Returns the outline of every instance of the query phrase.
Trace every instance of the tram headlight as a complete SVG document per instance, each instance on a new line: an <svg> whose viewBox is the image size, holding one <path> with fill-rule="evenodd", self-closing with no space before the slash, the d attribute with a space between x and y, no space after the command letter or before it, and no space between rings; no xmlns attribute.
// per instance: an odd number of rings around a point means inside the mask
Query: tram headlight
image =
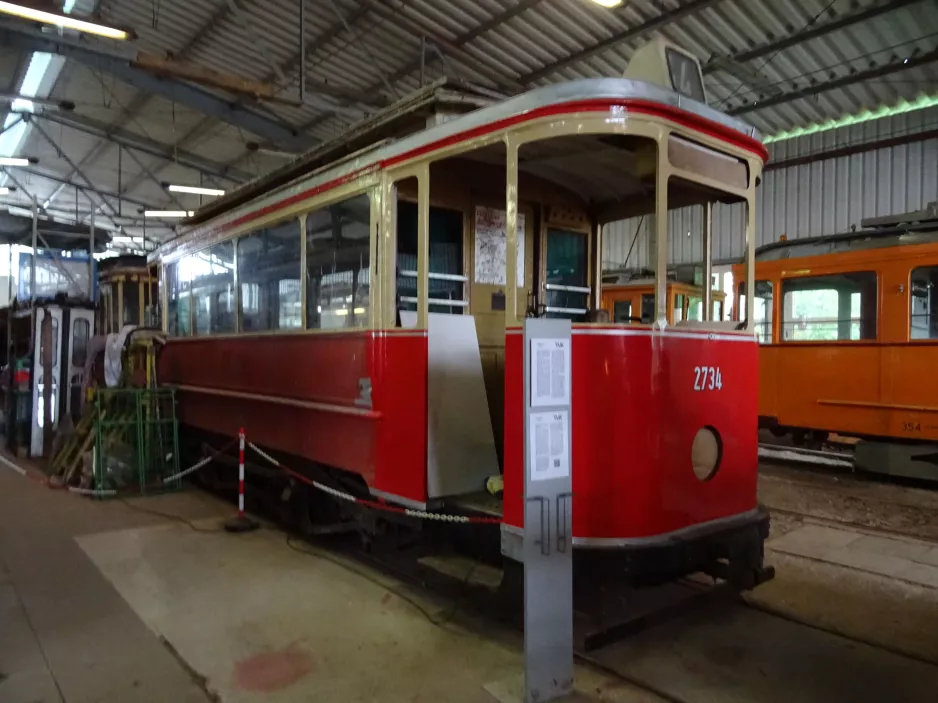
<svg viewBox="0 0 938 703"><path fill-rule="evenodd" d="M702 482L712 479L719 469L722 457L722 441L716 429L710 426L705 426L698 431L693 442L691 456L694 474Z"/></svg>

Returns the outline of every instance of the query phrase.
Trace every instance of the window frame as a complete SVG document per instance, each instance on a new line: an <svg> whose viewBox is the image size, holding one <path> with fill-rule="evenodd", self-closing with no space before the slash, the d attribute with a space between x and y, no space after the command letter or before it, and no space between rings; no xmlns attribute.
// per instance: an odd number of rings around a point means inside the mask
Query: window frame
<svg viewBox="0 0 938 703"><path fill-rule="evenodd" d="M938 344L938 337L916 338L912 338L912 309L913 293L912 276L915 271L923 269L934 269L938 272L938 262L930 264L923 264L909 268L907 279L907 298L906 341L915 344ZM934 313L931 317L938 317L938 313Z"/></svg>
<svg viewBox="0 0 938 703"><path fill-rule="evenodd" d="M752 323L756 338L759 345L771 345L779 343L781 337L782 325L781 315L776 307L779 303L779 293L782 288L782 279L772 275L764 276L754 275L753 285L755 289L761 281L772 286L772 297L768 308L770 316L769 321L760 323L756 322ZM746 281L741 279L738 283L734 282L734 289L733 312L732 317L733 321L748 325L749 321L744 318L746 308L742 305L743 291L746 285ZM759 324L768 326L768 340L764 342L755 327ZM753 312L755 312L755 304L753 304Z"/></svg>
<svg viewBox="0 0 938 703"><path fill-rule="evenodd" d="M880 319L882 284L880 271L874 268L864 269L849 268L844 270L807 271L793 275L781 275L778 280L778 294L773 296L777 301L773 300L773 305L778 305L777 323L778 327L777 344L811 345L819 344L823 345L836 344L859 345L868 345L880 342L881 328ZM786 321L784 316L785 306L784 298L786 293L785 287L787 282L815 278L822 278L851 274L870 274L874 277L875 283L874 295L875 307L874 321L875 325L875 335L869 338L823 340L809 339L793 340L785 339L785 329ZM862 325L864 321L862 314L862 297L861 299L861 316L859 320L862 336Z"/></svg>

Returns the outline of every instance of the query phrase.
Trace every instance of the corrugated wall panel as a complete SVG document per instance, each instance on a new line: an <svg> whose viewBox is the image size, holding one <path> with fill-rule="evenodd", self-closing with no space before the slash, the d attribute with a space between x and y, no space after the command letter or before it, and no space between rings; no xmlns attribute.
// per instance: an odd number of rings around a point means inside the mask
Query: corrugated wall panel
<svg viewBox="0 0 938 703"><path fill-rule="evenodd" d="M783 234L792 239L844 232L860 225L862 219L919 210L938 199L938 140L934 138L853 155L767 171L757 195L756 226L759 245L775 241ZM830 150L938 129L938 107L770 144L771 161L780 162ZM606 226L603 250L604 266L607 270L648 266L648 245L644 222L628 263L626 258L639 218ZM672 264L698 263L702 257L700 233L702 227L701 208L687 208L670 212L669 259ZM715 206L714 211L714 241L713 254L715 262L738 260L744 253L743 233L745 218L742 206Z"/></svg>

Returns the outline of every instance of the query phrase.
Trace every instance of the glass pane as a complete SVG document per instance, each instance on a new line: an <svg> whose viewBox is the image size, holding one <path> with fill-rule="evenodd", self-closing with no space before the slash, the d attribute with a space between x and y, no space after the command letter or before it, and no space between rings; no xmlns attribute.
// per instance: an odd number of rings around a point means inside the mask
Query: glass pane
<svg viewBox="0 0 938 703"><path fill-rule="evenodd" d="M168 317L168 331L171 336L189 336L191 332L190 327L190 318L189 279L184 280L182 275L189 275L189 269L181 269L181 262L177 262L167 265L166 270L168 301L167 311ZM116 324L116 320L112 318L111 325ZM115 328L110 331L117 332Z"/></svg>
<svg viewBox="0 0 938 703"><path fill-rule="evenodd" d="M84 367L87 358L88 344L90 333L90 324L88 320L84 319L78 319L74 321L73 328L72 348L71 361L72 366L80 367Z"/></svg>
<svg viewBox="0 0 938 703"><path fill-rule="evenodd" d="M641 301L641 322L644 324L651 324L654 322L655 314L655 298L654 294L643 294Z"/></svg>
<svg viewBox="0 0 938 703"><path fill-rule="evenodd" d="M430 259L429 298L436 301L449 300L460 302L465 300L463 280L454 280L448 277L453 276L464 277L463 251L464 215L459 211L436 207L431 207L429 211L429 239ZM397 244L398 256L397 291L400 298L417 298L417 256L418 212L416 203L399 200L397 216L398 238ZM429 312L440 313L463 314L466 308L462 305L438 304L429 304ZM405 300L400 302L400 310L417 310L416 302Z"/></svg>
<svg viewBox="0 0 938 703"><path fill-rule="evenodd" d="M676 323L683 321L685 296L681 294L677 294L674 299L673 320Z"/></svg>
<svg viewBox="0 0 938 703"><path fill-rule="evenodd" d="M182 258L179 263L179 273L180 281L186 281L188 289L188 301L192 308L192 335L204 335L234 332L233 297L234 275L234 241L228 241L217 244L210 248ZM139 317L139 308L132 310L132 319ZM177 324L181 327L183 323L180 314ZM131 288L128 283L124 290ZM188 314L188 305L184 311Z"/></svg>
<svg viewBox="0 0 938 703"><path fill-rule="evenodd" d="M139 326L141 324L139 308L139 283L128 279L122 282L123 290L123 325L135 325Z"/></svg>
<svg viewBox="0 0 938 703"><path fill-rule="evenodd" d="M911 274L910 339L938 339L938 315L935 310L938 306L938 285L938 267L921 267L913 270Z"/></svg>
<svg viewBox="0 0 938 703"><path fill-rule="evenodd" d="M298 279L300 275L301 248L300 223L298 219L291 219L261 230L256 231L238 240L238 274L242 290L241 309L241 331L248 332L269 331L280 329L281 310L280 281Z"/></svg>
<svg viewBox="0 0 938 703"><path fill-rule="evenodd" d="M754 301L754 329L759 343L772 343L773 295L773 282L764 280L756 280L755 285L756 294ZM738 303L740 314L740 321L744 321L746 314L746 299L745 281L739 285Z"/></svg>
<svg viewBox="0 0 938 703"><path fill-rule="evenodd" d="M783 339L787 341L834 341L876 339L876 306L877 278L875 272L853 272L841 274L795 278L783 281Z"/></svg>
<svg viewBox="0 0 938 703"><path fill-rule="evenodd" d="M631 322L631 301L615 301L613 309L613 322Z"/></svg>
<svg viewBox="0 0 938 703"><path fill-rule="evenodd" d="M52 317L52 334L52 365L55 366L58 362L58 353L59 329L58 320L54 317ZM45 348L44 340L41 332L42 330L42 321L40 321L37 331L40 339L40 360L44 358ZM50 315L47 311L45 314Z"/></svg>
<svg viewBox="0 0 938 703"><path fill-rule="evenodd" d="M588 238L584 233L566 231L557 229L550 229L547 234L546 251L546 284L551 285L576 288L588 288ZM546 316L568 318L574 321L584 321L589 301L589 292L562 290L548 288L546 292L546 304L548 308L559 308L565 311L547 312Z"/></svg>
<svg viewBox="0 0 938 703"><path fill-rule="evenodd" d="M348 327L361 327L367 324L367 316L370 303L370 215L371 203L369 194L363 194L309 214L306 221L307 253L307 327L311 329L330 329ZM292 295L288 286L283 293L287 299Z"/></svg>
<svg viewBox="0 0 938 703"><path fill-rule="evenodd" d="M688 303L687 320L699 321L703 321L703 301L701 297L693 296L688 296Z"/></svg>

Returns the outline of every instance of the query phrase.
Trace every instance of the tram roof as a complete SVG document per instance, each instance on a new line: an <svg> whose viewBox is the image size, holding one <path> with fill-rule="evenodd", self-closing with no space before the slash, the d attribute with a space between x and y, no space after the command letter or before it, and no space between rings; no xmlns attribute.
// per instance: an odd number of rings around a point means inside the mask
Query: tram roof
<svg viewBox="0 0 938 703"><path fill-rule="evenodd" d="M227 229L283 206L287 202L295 202L345 182L357 174L389 167L486 133L553 114L560 115L575 111L597 111L624 106L626 120L630 110L684 123L693 129L709 133L755 152L765 161L768 155L757 129L745 122L668 89L646 82L622 78L600 78L580 80L546 86L479 109L395 141L384 141L319 168L304 157L297 159L290 181L279 187L270 190L261 179L214 203L208 220L198 214L182 225L191 225L180 235L164 243L150 258L157 259L170 253L183 243L221 229Z"/></svg>
<svg viewBox="0 0 938 703"><path fill-rule="evenodd" d="M872 225L858 230L828 235L771 242L758 247L755 252L757 261L768 261L815 256L845 252L933 243L938 240L938 219L936 206L933 202L928 210L891 217L897 223L892 226L875 226L873 221L865 221Z"/></svg>

